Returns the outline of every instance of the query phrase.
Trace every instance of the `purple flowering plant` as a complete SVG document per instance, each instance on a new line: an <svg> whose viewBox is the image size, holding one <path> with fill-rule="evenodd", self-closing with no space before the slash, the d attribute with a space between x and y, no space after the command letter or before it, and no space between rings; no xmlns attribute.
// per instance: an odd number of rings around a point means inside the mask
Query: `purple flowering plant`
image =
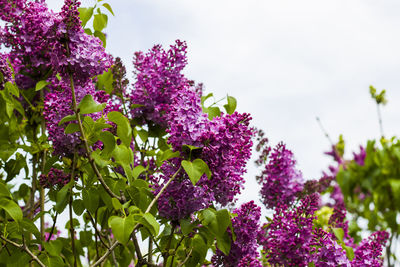
<svg viewBox="0 0 400 267"><path fill-rule="evenodd" d="M0 239L2 243L0 265L37 266L265 266L383 266L382 251L389 236L386 231L379 231L356 243L346 219L347 200L338 186L331 193L334 204L322 202L321 194L331 189L337 175L337 183L342 186L338 170L315 181L306 181L296 166L294 155L283 142L271 148L263 133L250 126L251 114L236 112L236 99L228 95L222 109L216 101L209 106L213 94L203 95L203 86L185 77L182 72L188 63L186 42L178 40L167 49L157 44L147 52L135 52L133 61L135 80L131 83L126 77L126 70L120 58L111 56L106 50L106 38L103 31L113 10L109 4L100 1L93 7L82 8L78 0L66 0L60 12L51 11L44 1L16 0L0 0L0 44L3 51L0 55ZM262 169L259 177L261 203L273 213L264 220L261 215L261 208L253 201L234 207L245 182L246 165L250 159L254 140L259 156L255 163ZM356 164L368 166L369 147L354 156ZM64 233L60 226L62 213L68 217Z"/></svg>

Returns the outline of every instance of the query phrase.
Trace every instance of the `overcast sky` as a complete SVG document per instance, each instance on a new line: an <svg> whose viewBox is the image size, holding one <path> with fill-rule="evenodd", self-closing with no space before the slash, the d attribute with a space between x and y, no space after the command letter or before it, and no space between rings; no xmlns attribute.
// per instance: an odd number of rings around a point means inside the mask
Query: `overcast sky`
<svg viewBox="0 0 400 267"><path fill-rule="evenodd" d="M283 140L294 153L300 169L306 178L318 178L331 160L322 153L330 148L314 117L319 116L326 129L335 141L341 132L348 144L348 154L369 139L380 137L375 105L369 97L368 87L372 84L379 89L386 88L389 102L382 110L385 136L399 134L400 84L400 15L400 2L392 0L336 0L332 1L310 0L281 0L277 1L233 0L115 0L109 2L114 10L116 17L109 17L107 49L112 55L122 57L132 79L132 55L136 50L146 51L156 43L167 47L177 39L186 40L188 44L188 55L189 63L185 73L188 78L205 83L206 93L212 92L219 98L228 94L238 98L238 111L252 113L254 125L265 130L272 144ZM250 162L245 193L240 201L254 199L258 190L253 177L258 173ZM56 7L61 1L51 0L50 7ZM92 4L94 0L83 0L83 5Z"/></svg>

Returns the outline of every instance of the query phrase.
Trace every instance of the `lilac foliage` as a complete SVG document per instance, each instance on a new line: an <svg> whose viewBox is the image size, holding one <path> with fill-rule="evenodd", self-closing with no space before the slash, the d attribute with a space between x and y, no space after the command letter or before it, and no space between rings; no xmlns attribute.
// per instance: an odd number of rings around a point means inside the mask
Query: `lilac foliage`
<svg viewBox="0 0 400 267"><path fill-rule="evenodd" d="M258 246L257 240L260 230L260 224L261 208L254 204L254 200L244 204L239 208L232 211L238 215L232 219L232 224L236 238L236 240L232 240L231 248L229 254L225 256L219 249L213 257L212 260L214 266L224 266L228 267L239 266L261 266L261 264L258 260L259 254L257 250Z"/></svg>

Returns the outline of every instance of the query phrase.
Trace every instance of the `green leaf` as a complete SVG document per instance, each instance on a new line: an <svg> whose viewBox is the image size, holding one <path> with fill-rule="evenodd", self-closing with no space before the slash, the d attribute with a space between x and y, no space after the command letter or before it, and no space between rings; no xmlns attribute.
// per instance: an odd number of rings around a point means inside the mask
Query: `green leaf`
<svg viewBox="0 0 400 267"><path fill-rule="evenodd" d="M66 184L59 192L57 192L55 209L58 213L62 213L62 212L65 208L67 204L67 198L68 192L70 188L70 184Z"/></svg>
<svg viewBox="0 0 400 267"><path fill-rule="evenodd" d="M141 166L143 165L140 165L136 166L133 170L133 178L136 179L137 179L140 174L146 171L145 167Z"/></svg>
<svg viewBox="0 0 400 267"><path fill-rule="evenodd" d="M147 213L145 214L144 214L141 220L141 222L145 227L149 229L151 233L155 236L157 236L159 232L160 226L158 222L156 220L152 214L148 213Z"/></svg>
<svg viewBox="0 0 400 267"><path fill-rule="evenodd" d="M206 209L201 212L202 222L202 224L206 226L210 224L211 222L216 221L216 214L214 210L210 209Z"/></svg>
<svg viewBox="0 0 400 267"><path fill-rule="evenodd" d="M230 215L228 211L229 210L223 209L222 210L218 210L216 216L218 224L219 232L220 233L225 233L228 227L231 223Z"/></svg>
<svg viewBox="0 0 400 267"><path fill-rule="evenodd" d="M203 160L199 159L196 159L192 162L185 160L183 160L181 164L184 169L188 175L193 185L196 185L198 181L199 181L203 174L206 174L209 179L211 178L211 173L208 166L207 165Z"/></svg>
<svg viewBox="0 0 400 267"><path fill-rule="evenodd" d="M110 226L115 237L120 243L125 244L129 241L130 237L135 225L135 221L132 215L128 215L130 216L123 218L115 216L110 217L109 222L109 226Z"/></svg>
<svg viewBox="0 0 400 267"><path fill-rule="evenodd" d="M20 223L21 227L25 230L30 234L33 234L39 241L41 238L41 236L39 231L35 224L31 220L27 218L23 218L22 222L21 220Z"/></svg>
<svg viewBox="0 0 400 267"><path fill-rule="evenodd" d="M82 22L82 28L84 28L87 23L90 19L92 17L94 8L92 7L88 7L90 8L78 8L79 14L79 16Z"/></svg>
<svg viewBox="0 0 400 267"><path fill-rule="evenodd" d="M194 227L194 226L191 222L190 220L186 219L182 219L178 222L180 222L181 230L183 234L183 235L187 235L191 233Z"/></svg>
<svg viewBox="0 0 400 267"><path fill-rule="evenodd" d="M117 211L122 209L122 205L119 201L118 199L114 198L112 198L112 204L115 210L117 210Z"/></svg>
<svg viewBox="0 0 400 267"><path fill-rule="evenodd" d="M221 112L219 107L209 107L204 109L204 112L208 114L209 121L210 120L211 120L215 117L217 117L221 115Z"/></svg>
<svg viewBox="0 0 400 267"><path fill-rule="evenodd" d="M11 198L11 194L6 185L2 183L0 183L0 197L4 197L3 196Z"/></svg>
<svg viewBox="0 0 400 267"><path fill-rule="evenodd" d="M51 83L44 80L41 81L37 82L35 87L35 91L38 91L44 88L45 87Z"/></svg>
<svg viewBox="0 0 400 267"><path fill-rule="evenodd" d="M226 255L228 255L231 247L231 239L227 232L225 232L221 237L219 236L216 237L217 243L217 247Z"/></svg>
<svg viewBox="0 0 400 267"><path fill-rule="evenodd" d="M19 97L19 90L17 86L11 82L6 82L5 86L6 88L9 92L10 93L17 97Z"/></svg>
<svg viewBox="0 0 400 267"><path fill-rule="evenodd" d="M15 221L19 222L22 220L23 216L22 210L21 209L19 205L14 202L14 201L9 199L3 198L4 199L0 199L0 208L4 209Z"/></svg>
<svg viewBox="0 0 400 267"><path fill-rule="evenodd" d="M332 228L332 230L337 239L341 242L343 242L344 234L344 230L341 228Z"/></svg>
<svg viewBox="0 0 400 267"><path fill-rule="evenodd" d="M104 3L103 5L114 17L115 15L111 7L108 3Z"/></svg>
<svg viewBox="0 0 400 267"><path fill-rule="evenodd" d="M82 215L83 211L85 210L85 206L83 200L79 199L75 199L77 200L74 200L72 204L74 212L75 212L75 214L79 216Z"/></svg>
<svg viewBox="0 0 400 267"><path fill-rule="evenodd" d="M79 112L82 114L88 114L102 111L106 106L106 103L104 103L100 104L95 101L94 100L92 95L88 94L89 95L85 95L81 101L78 106Z"/></svg>
<svg viewBox="0 0 400 267"><path fill-rule="evenodd" d="M148 132L145 130L142 129L138 131L137 132L142 141L145 142L147 141L149 133L148 135Z"/></svg>
<svg viewBox="0 0 400 267"><path fill-rule="evenodd" d="M115 147L116 141L115 143L115 138L113 134L107 131L103 131L105 132L101 132L99 138L102 143L103 141L104 147L102 153L106 154L107 155L111 154Z"/></svg>
<svg viewBox="0 0 400 267"><path fill-rule="evenodd" d="M131 142L132 138L132 130L128 119L119 112L115 111L112 111L107 114L108 119L116 124L117 124L117 134L120 139L125 146L130 147Z"/></svg>
<svg viewBox="0 0 400 267"><path fill-rule="evenodd" d="M236 108L237 104L237 102L235 98L231 96L227 96L227 101L228 103L224 105L224 107L228 114L233 114Z"/></svg>
<svg viewBox="0 0 400 267"><path fill-rule="evenodd" d="M72 123L68 124L64 131L65 134L71 134L77 132L81 131L80 130L79 125L76 123Z"/></svg>
<svg viewBox="0 0 400 267"><path fill-rule="evenodd" d="M106 93L111 94L113 90L113 84L114 80L113 75L111 67L108 71L106 71L102 74L97 76L97 88L100 90L104 90Z"/></svg>
<svg viewBox="0 0 400 267"><path fill-rule="evenodd" d="M93 27L95 31L102 32L102 31L107 25L108 19L107 15L103 14L98 14L94 15Z"/></svg>
<svg viewBox="0 0 400 267"><path fill-rule="evenodd" d="M63 244L61 240L52 240L54 241L47 242L43 242L43 244L46 252L47 251L50 255L55 256L59 256L61 253L63 246Z"/></svg>
<svg viewBox="0 0 400 267"><path fill-rule="evenodd" d="M93 189L88 190L86 189L82 190L82 196L85 207L90 213L94 214L98 207L99 203L99 196L96 190L92 188Z"/></svg>
<svg viewBox="0 0 400 267"><path fill-rule="evenodd" d="M60 126L64 123L72 121L77 120L77 119L76 115L68 115L66 116L60 120L61 121L57 124Z"/></svg>
<svg viewBox="0 0 400 267"><path fill-rule="evenodd" d="M346 252L347 258L351 261L353 260L354 256L354 251L352 247L346 246L344 245L343 247Z"/></svg>

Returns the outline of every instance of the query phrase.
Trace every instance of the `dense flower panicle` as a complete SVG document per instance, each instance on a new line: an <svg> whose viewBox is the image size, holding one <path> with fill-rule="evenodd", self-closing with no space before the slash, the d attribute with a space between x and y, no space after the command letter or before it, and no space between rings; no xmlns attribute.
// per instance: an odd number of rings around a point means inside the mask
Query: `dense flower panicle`
<svg viewBox="0 0 400 267"><path fill-rule="evenodd" d="M258 130L256 136L256 151L259 152L259 156L256 160L255 162L257 166L260 166L266 163L266 161L271 150L271 148L268 144L269 142L268 138L264 137L265 134L263 130L259 129ZM263 178L261 177L263 176L256 176L257 180L257 181Z"/></svg>
<svg viewBox="0 0 400 267"><path fill-rule="evenodd" d="M212 260L214 266L223 266L227 267L242 266L249 266L247 264L254 262L255 264L259 263L257 259L259 255L258 250L257 237L260 231L260 224L261 208L254 204L254 200L244 204L239 208L236 209L232 212L238 215L232 219L232 225L236 236L236 240L232 242L230 251L228 255L223 254L220 250L218 250Z"/></svg>
<svg viewBox="0 0 400 267"><path fill-rule="evenodd" d="M39 178L39 182L42 187L47 188L59 187L60 188L69 183L71 178L71 175L63 172L63 170L54 168L51 168L47 175L45 174L41 174ZM77 180L77 176L73 179Z"/></svg>
<svg viewBox="0 0 400 267"><path fill-rule="evenodd" d="M177 220L188 217L194 212L208 207L211 203L213 199L210 189L206 186L202 187L194 186L182 169L173 181L168 186L164 192L163 192L158 200L158 208L160 216L173 220ZM162 172L163 174L160 182L153 185L155 189L154 194L158 194L161 189L164 185L175 173L179 169L175 166L180 166L180 160L176 158L168 162L164 163L162 167Z"/></svg>
<svg viewBox="0 0 400 267"><path fill-rule="evenodd" d="M256 258L249 255L247 255L241 259L238 264L237 267L263 267L260 261Z"/></svg>
<svg viewBox="0 0 400 267"><path fill-rule="evenodd" d="M325 232L321 229L315 229L314 233L313 242L311 243L312 247L312 252L310 256L310 262L314 262L316 267L323 267L328 266L335 267L339 266L344 267L350 267L351 265L349 260L344 249L335 241L337 239L330 233Z"/></svg>
<svg viewBox="0 0 400 267"><path fill-rule="evenodd" d="M16 21L12 21L3 28L0 35L1 42L6 46L11 48L10 55L12 62L19 61L21 66L21 71L39 79L44 76L51 70L54 74L58 73L65 76L72 73L76 82L84 85L88 79L96 75L100 74L111 66L112 62L111 56L106 53L98 38L85 34L80 24L78 10L79 2L67 0L60 14L56 13L48 9L44 2L28 2L23 7L23 11L19 12L16 17Z"/></svg>
<svg viewBox="0 0 400 267"><path fill-rule="evenodd" d="M135 53L134 64L135 67L136 81L133 89L129 96L131 103L137 105L143 105L132 109L132 117L136 118L140 118L144 121L150 121L165 127L167 122L164 116L167 112L173 99L176 97L177 92L190 87L190 83L181 72L187 63L186 52L187 47L186 43L177 40L175 45L172 45L167 52L159 45L154 46L147 54L140 52Z"/></svg>
<svg viewBox="0 0 400 267"><path fill-rule="evenodd" d="M315 219L314 212L318 209L319 203L319 198L318 194L313 194L302 199L299 206L289 210L286 205L280 205L276 210L272 221L264 226L265 232L265 238L260 241L262 244L269 263L273 265L282 266L307 266L311 260L310 255L311 249L310 245L313 241L313 220Z"/></svg>
<svg viewBox="0 0 400 267"><path fill-rule="evenodd" d="M362 240L358 247L354 251L354 258L352 261L352 266L356 267L367 266L378 267L383 266L382 252L384 248L389 237L388 232L384 231L379 231L374 233L366 239Z"/></svg>
<svg viewBox="0 0 400 267"><path fill-rule="evenodd" d="M0 0L0 19L4 21L11 22L15 17L18 14L23 10L26 0L11 0L13 1L7 0Z"/></svg>
<svg viewBox="0 0 400 267"><path fill-rule="evenodd" d="M6 54L0 53L0 90L4 89L4 84L9 81L12 81L12 72L8 64L7 60L8 56Z"/></svg>
<svg viewBox="0 0 400 267"><path fill-rule="evenodd" d="M212 173L212 177L209 181L204 175L198 184L202 186L206 185L213 190L215 200L219 203L224 206L233 201L238 193L239 195L245 181L243 175L246 171L245 166L251 155L252 139L254 132L249 126L251 118L249 114L236 112L230 115L226 114L214 118L211 122L209 139L202 142L206 142L203 148L200 156L208 165Z"/></svg>
<svg viewBox="0 0 400 267"><path fill-rule="evenodd" d="M265 168L260 177L259 181L262 185L261 194L263 203L267 206L267 208L273 209L282 205L287 205L293 202L296 196L303 188L303 179L300 171L295 168L296 161L294 160L292 152L286 148L284 144L280 142L274 149L270 155L270 158Z"/></svg>
<svg viewBox="0 0 400 267"><path fill-rule="evenodd" d="M129 81L126 77L126 69L120 57L116 57L113 65L111 68L111 73L112 71L114 81L112 85L113 89L113 94L115 94L123 97L127 95L127 89L129 82Z"/></svg>
<svg viewBox="0 0 400 267"><path fill-rule="evenodd" d="M210 128L211 124L206 113L203 115L199 95L194 91L190 89L183 89L177 93L173 100L166 116L169 126L166 130L170 135L167 142L172 145L173 149L177 151L182 151L182 145L189 145L202 148L210 137Z"/></svg>

